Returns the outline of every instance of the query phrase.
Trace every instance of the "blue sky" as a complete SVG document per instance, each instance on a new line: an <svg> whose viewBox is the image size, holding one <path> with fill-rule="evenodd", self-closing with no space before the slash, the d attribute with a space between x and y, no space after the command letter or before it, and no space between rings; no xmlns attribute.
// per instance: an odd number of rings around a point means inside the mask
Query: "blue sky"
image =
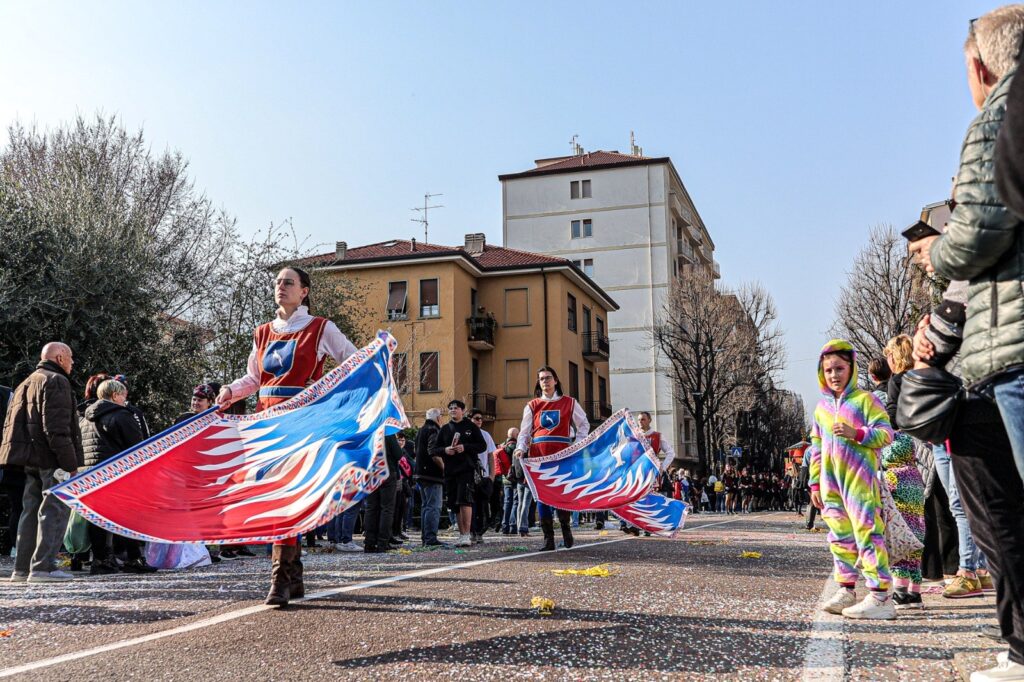
<svg viewBox="0 0 1024 682"><path fill-rule="evenodd" d="M945 1L891 3L751 2L421 3L100 3L6 3L0 6L0 125L18 121L48 127L97 111L119 115L128 129L143 128L154 149L177 148L189 158L195 182L251 232L288 218L314 242L362 244L389 237L422 236L410 210L430 190L446 207L431 214L431 242L460 243L465 232L485 231L491 244L501 240L500 173L524 170L537 158L568 153L573 133L586 149L628 149L630 129L649 156L671 156L713 237L725 282L761 281L775 296L791 357L784 382L810 402L816 400L815 366L846 271L873 224L909 225L922 205L947 197L964 132L974 113L967 91L962 50L969 20L998 5Z"/></svg>

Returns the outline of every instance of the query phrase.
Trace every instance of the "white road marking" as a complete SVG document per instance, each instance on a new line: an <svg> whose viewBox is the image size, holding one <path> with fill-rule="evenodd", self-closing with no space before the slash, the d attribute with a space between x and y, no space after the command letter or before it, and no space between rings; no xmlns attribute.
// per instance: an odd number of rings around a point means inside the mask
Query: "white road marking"
<svg viewBox="0 0 1024 682"><path fill-rule="evenodd" d="M257 605L221 614L181 626L76 652L66 654L0 670L0 679L113 651L136 646L161 639L209 627L250 615L278 608L265 605ZM377 579L321 591L291 602L298 603L327 598L335 595L457 570L524 558L550 554L540 551L471 561ZM565 552L635 539L631 534L621 538L576 545L572 548L560 548L557 552ZM742 519L738 517L733 519L683 528L681 532L731 523Z"/></svg>
<svg viewBox="0 0 1024 682"><path fill-rule="evenodd" d="M825 583L815 608L815 614L812 621L805 653L802 678L803 682L841 682L845 676L845 659L843 625L842 617L825 613L821 608L831 598L838 586L830 577Z"/></svg>

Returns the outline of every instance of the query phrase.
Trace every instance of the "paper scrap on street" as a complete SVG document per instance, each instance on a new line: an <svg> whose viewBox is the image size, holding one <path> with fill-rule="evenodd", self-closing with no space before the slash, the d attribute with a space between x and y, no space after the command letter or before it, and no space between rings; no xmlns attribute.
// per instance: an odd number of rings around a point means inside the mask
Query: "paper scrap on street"
<svg viewBox="0 0 1024 682"><path fill-rule="evenodd" d="M555 602L549 598L536 596L531 599L531 607L538 610L539 615L546 616L552 615L555 607Z"/></svg>
<svg viewBox="0 0 1024 682"><path fill-rule="evenodd" d="M759 559L762 557L762 553L754 551L743 551L740 556L746 559Z"/></svg>
<svg viewBox="0 0 1024 682"><path fill-rule="evenodd" d="M561 576L569 576L608 577L614 575L615 571L610 569L608 564L602 564L585 569L560 569L552 570L553 574Z"/></svg>

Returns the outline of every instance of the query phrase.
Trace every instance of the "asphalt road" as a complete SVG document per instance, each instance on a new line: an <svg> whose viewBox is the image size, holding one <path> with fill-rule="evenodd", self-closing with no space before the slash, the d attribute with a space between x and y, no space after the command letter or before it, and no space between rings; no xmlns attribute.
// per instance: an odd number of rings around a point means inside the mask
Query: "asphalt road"
<svg viewBox="0 0 1024 682"><path fill-rule="evenodd" d="M929 595L929 610L888 623L851 623L817 612L817 602L828 595L830 562L823 534L806 532L793 513L694 517L678 539L633 538L614 531L579 530L580 544L573 550L536 554L537 540L488 535L488 544L469 550L442 550L366 555L316 553L306 556L307 599L281 610L262 607L270 561L261 557L178 573L81 579L71 584L34 586L0 584L0 660L0 676L45 680L335 679L402 679L413 675L438 679L650 680L655 679L889 679L956 680L955 656L971 655L988 665L996 650L972 631L978 624L991 621L992 599L951 604ZM609 577L555 575L553 570L600 566L610 569ZM554 600L553 614L543 616L530 603L535 596Z"/></svg>

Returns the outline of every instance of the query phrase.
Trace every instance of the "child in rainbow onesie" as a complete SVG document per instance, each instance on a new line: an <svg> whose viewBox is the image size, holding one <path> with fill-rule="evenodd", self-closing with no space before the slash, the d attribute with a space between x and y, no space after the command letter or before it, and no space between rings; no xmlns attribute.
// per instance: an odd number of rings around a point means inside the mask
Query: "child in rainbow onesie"
<svg viewBox="0 0 1024 682"><path fill-rule="evenodd" d="M896 612L889 594L891 580L885 543L878 480L879 450L892 442L893 432L885 409L873 394L856 388L857 372L855 351L849 342L837 339L828 342L821 351L817 374L823 397L816 407L811 433L809 476L812 503L822 511L822 516L830 530L828 538L834 561L834 577L840 588L823 608L827 612L860 619L895 619ZM858 574L858 561L869 590L867 597L858 604L854 590Z"/></svg>

